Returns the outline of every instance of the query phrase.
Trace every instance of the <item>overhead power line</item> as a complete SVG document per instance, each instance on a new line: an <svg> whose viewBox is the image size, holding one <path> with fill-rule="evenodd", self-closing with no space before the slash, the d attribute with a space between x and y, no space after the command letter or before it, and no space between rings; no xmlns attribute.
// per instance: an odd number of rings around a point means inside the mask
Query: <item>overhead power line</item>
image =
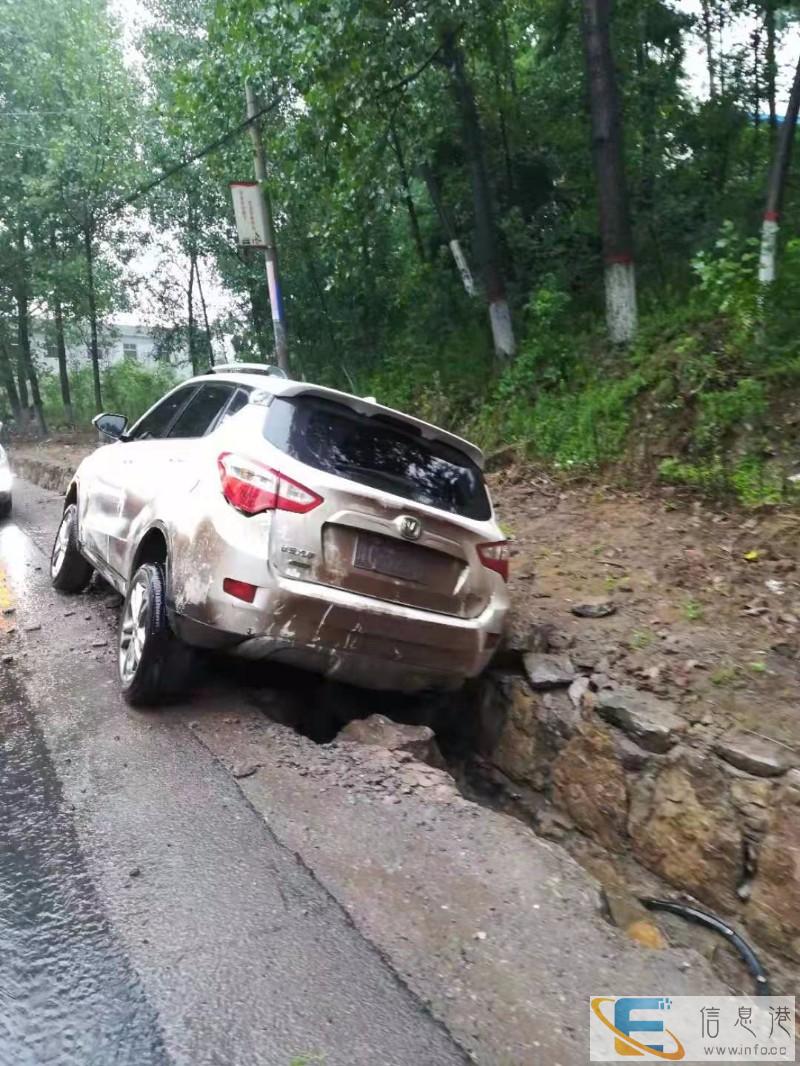
<svg viewBox="0 0 800 1066"><path fill-rule="evenodd" d="M222 135L182 160L170 166L156 178L140 186L130 194L117 200L110 205L107 214L112 215L125 208L198 160L208 155L233 139L251 126L254 121L275 109L280 102L281 96L276 96L272 101L260 109L250 117L246 118Z"/></svg>

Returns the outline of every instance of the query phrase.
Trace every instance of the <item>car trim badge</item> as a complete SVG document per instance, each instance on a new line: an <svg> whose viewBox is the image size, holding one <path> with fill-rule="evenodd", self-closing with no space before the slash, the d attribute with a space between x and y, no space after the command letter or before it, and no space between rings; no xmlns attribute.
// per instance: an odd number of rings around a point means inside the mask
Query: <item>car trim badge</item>
<svg viewBox="0 0 800 1066"><path fill-rule="evenodd" d="M409 515L402 515L397 520L397 526L402 537L409 540L418 540L422 532L422 523L417 517Z"/></svg>

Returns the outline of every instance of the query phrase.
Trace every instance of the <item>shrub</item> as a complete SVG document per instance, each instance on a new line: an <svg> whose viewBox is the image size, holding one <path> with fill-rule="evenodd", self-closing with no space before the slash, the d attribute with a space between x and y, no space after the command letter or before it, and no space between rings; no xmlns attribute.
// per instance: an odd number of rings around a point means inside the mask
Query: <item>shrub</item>
<svg viewBox="0 0 800 1066"><path fill-rule="evenodd" d="M136 419L177 383L178 378L174 368L165 363L147 367L129 360L109 366L101 371L101 385L104 409L127 415L130 422ZM87 426L98 412L95 408L92 371L91 366L82 366L69 372L70 388L74 418L78 426ZM57 427L65 422L58 375L51 370L41 375L41 387L46 420L50 426Z"/></svg>

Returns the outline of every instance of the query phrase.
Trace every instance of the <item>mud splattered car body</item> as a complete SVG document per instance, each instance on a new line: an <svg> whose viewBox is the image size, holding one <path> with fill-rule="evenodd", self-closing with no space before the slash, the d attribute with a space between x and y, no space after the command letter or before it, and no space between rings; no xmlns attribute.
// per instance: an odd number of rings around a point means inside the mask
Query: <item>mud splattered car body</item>
<svg viewBox="0 0 800 1066"><path fill-rule="evenodd" d="M368 400L268 374L228 368L181 384L118 440L92 454L80 465L66 500L76 505L76 538L81 555L125 596L139 567L152 560L164 565L167 615L173 632L194 647L226 648L239 655L289 663L370 688L407 690L453 687L484 669L497 643L507 605L507 550L481 475L482 456L476 447L442 430Z"/></svg>

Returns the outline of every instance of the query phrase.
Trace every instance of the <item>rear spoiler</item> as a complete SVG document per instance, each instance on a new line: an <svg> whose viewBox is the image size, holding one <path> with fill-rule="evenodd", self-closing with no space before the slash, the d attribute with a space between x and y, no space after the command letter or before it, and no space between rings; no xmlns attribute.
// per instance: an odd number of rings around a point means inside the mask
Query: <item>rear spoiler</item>
<svg viewBox="0 0 800 1066"><path fill-rule="evenodd" d="M384 416L415 427L423 438L443 442L466 455L482 470L484 465L484 455L477 446L447 431L405 413L377 403L372 397L364 398L322 386L287 380L273 383L271 391L280 396L314 395L344 404L365 417Z"/></svg>

